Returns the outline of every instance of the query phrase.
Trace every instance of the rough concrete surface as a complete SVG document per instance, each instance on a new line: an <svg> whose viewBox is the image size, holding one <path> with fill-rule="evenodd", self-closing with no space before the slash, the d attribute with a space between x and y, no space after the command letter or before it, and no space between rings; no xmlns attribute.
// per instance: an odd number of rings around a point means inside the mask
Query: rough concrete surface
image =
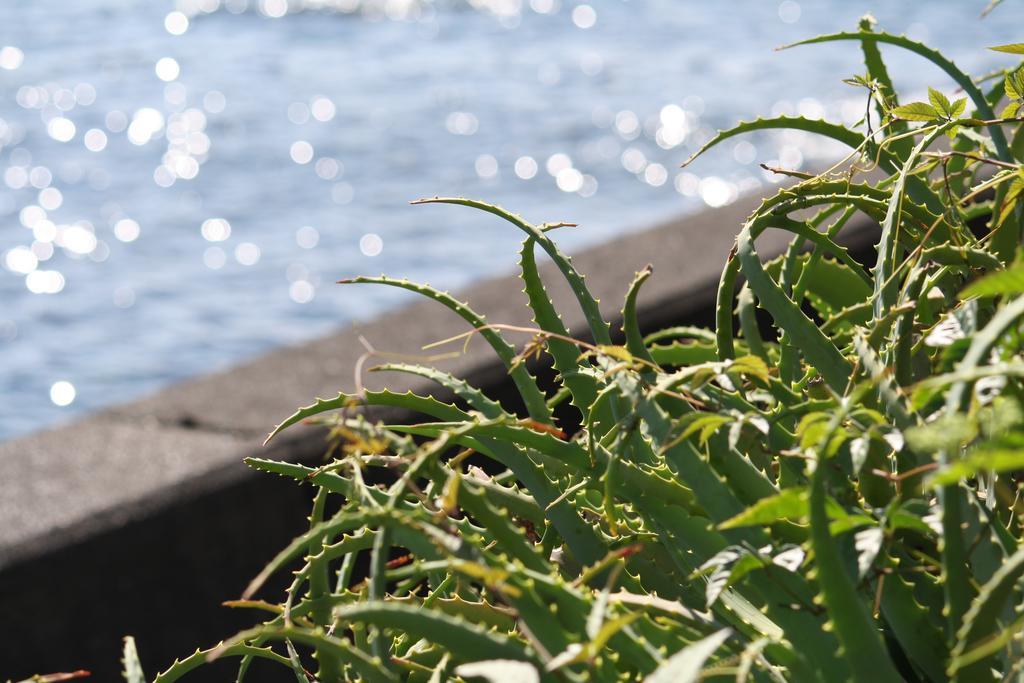
<svg viewBox="0 0 1024 683"><path fill-rule="evenodd" d="M253 620L252 614L235 615L218 604L236 596L249 578L301 528L309 490L250 471L240 461L250 454L310 461L323 452L322 431L298 426L268 452L260 444L271 427L313 397L354 390L354 369L363 349L361 335L381 351L422 354L422 346L467 330L469 326L438 304L410 295L410 305L304 345L281 349L227 371L199 377L72 424L0 444L0 604L8 618L0 620L0 679L62 669L91 668L101 680L116 680L121 634L134 632L150 675L197 646L207 646ZM592 248L573 257L609 319L617 319L626 288L637 270L652 263L655 273L640 293L640 322L647 328L680 321L709 321L719 274L742 222L760 200L751 198ZM511 275L479 283L458 295L494 322L531 324L519 280ZM438 365L485 388L499 386L506 376L488 346L475 338L465 354ZM569 330L582 331L582 313L550 262L544 264L542 274ZM366 386L429 391L426 382L405 375L366 375ZM783 250L786 234L769 230L758 242L759 253L769 257ZM872 242L875 230L865 222L846 229L847 241L860 248ZM227 680L223 670L193 680ZM480 222L500 220L481 213Z"/></svg>

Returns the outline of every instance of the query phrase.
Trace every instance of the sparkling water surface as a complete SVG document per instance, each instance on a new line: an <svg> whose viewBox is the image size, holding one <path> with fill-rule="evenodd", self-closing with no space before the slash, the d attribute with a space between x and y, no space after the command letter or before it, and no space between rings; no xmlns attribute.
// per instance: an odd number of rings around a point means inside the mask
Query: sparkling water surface
<svg viewBox="0 0 1024 683"><path fill-rule="evenodd" d="M724 204L774 181L757 164L802 168L833 158L837 148L797 132L757 135L732 140L685 170L678 165L717 129L759 114L797 113L853 123L863 114L864 96L840 81L863 70L857 44L844 43L773 52L775 46L820 33L855 28L860 14L873 9L882 28L929 42L976 74L1012 61L983 47L1020 40L1021 9L1007 2L985 21L977 17L985 3L953 0L875 2L740 0L716 3L658 0L458 0L426 2L411 0L33 0L0 6L0 440L154 390L175 380L219 369L276 346L299 342L411 299L387 288L345 288L331 283L343 276L384 272L451 287L511 270L519 235L491 217L457 207L410 207L407 201L424 195L469 195L505 205L534 221L563 220L581 224L559 237L572 250L678 215ZM952 82L919 57L883 49L903 94L918 95L928 84L953 92Z"/></svg>

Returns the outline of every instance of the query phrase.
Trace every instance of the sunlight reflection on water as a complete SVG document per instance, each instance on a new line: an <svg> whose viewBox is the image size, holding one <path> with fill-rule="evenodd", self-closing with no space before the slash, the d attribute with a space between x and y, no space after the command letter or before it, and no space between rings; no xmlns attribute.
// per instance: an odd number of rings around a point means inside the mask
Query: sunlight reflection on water
<svg viewBox="0 0 1024 683"><path fill-rule="evenodd" d="M584 227L562 237L568 248L578 248L680 213L726 204L777 179L757 164L806 169L838 153L836 147L804 133L789 132L740 138L683 171L678 164L720 128L758 113L791 114L855 123L863 113L863 98L840 80L862 70L855 45L836 45L772 54L778 43L857 25L857 3L742 0L730 3L521 0L216 0L67 2L38 0L6 7L0 34L0 349L0 438L10 437L74 413L121 401L179 378L219 368L269 347L312 337L350 319L369 316L406 298L384 290L328 288L339 277L380 270L449 287L513 268L515 236L473 212L409 207L405 201L428 194L467 194L504 204L534 220L572 220ZM930 3L887 2L880 24L943 47L965 68L981 71L1006 61L980 48L1016 39L1009 5L966 35L961 29L981 8L950 0ZM891 72L911 91L950 84L913 57L893 54Z"/></svg>

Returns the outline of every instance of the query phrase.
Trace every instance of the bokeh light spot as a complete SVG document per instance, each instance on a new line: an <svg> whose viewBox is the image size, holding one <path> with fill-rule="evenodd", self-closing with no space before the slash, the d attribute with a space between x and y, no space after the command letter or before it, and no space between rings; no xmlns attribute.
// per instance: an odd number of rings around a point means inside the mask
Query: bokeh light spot
<svg viewBox="0 0 1024 683"><path fill-rule="evenodd" d="M293 143L290 148L290 158L296 163L302 165L309 163L312 159L314 155L314 149L308 141L300 140Z"/></svg>
<svg viewBox="0 0 1024 683"><path fill-rule="evenodd" d="M374 233L367 233L360 238L359 245L359 249L363 255L372 257L380 254L383 249L383 241L381 237Z"/></svg>
<svg viewBox="0 0 1024 683"><path fill-rule="evenodd" d="M16 70L21 66L24 60L24 54L22 50L14 46L5 46L0 49L0 68L7 70Z"/></svg>
<svg viewBox="0 0 1024 683"><path fill-rule="evenodd" d="M227 240L230 236L231 232L231 225L226 219L220 218L211 218L204 221L201 226L201 233L204 239L211 242L218 242Z"/></svg>
<svg viewBox="0 0 1024 683"><path fill-rule="evenodd" d="M165 16L164 23L165 30L172 35L179 36L184 34L189 29L189 20L186 14L179 11L172 11Z"/></svg>
<svg viewBox="0 0 1024 683"><path fill-rule="evenodd" d="M313 226L303 226L298 229L295 236L297 245L304 249L313 249L318 244L320 236L318 231Z"/></svg>
<svg viewBox="0 0 1024 683"><path fill-rule="evenodd" d="M575 7L572 12L572 21L578 28L585 29L589 29L595 25L597 18L596 12L593 7L587 4L582 4Z"/></svg>
<svg viewBox="0 0 1024 683"><path fill-rule="evenodd" d="M180 74L180 67L177 61L170 57L163 57L157 61L155 68L155 72L158 78L163 81L168 82L176 80Z"/></svg>
<svg viewBox="0 0 1024 683"><path fill-rule="evenodd" d="M801 12L801 5L793 0L785 0L779 4L778 13L780 18L784 23L791 24L795 23L800 20Z"/></svg>
<svg viewBox="0 0 1024 683"><path fill-rule="evenodd" d="M74 386L71 382L64 380L60 380L51 385L49 393L52 403L60 407L64 407L69 405L76 399L76 390Z"/></svg>

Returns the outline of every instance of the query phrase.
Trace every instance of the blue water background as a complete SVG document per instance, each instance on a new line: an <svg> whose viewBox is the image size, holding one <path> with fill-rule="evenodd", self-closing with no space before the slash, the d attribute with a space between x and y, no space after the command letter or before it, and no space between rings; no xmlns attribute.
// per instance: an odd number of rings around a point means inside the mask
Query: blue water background
<svg viewBox="0 0 1024 683"><path fill-rule="evenodd" d="M0 440L154 390L178 379L219 369L268 349L318 336L352 319L366 318L410 298L384 288L345 289L332 283L341 276L387 272L450 288L512 269L517 234L468 209L408 206L407 200L436 194L477 196L509 207L536 221L569 220L582 226L559 236L573 250L769 186L759 162L805 168L833 157L837 148L800 133L758 135L730 142L684 171L677 166L716 129L758 114L797 112L853 123L863 111L864 96L840 80L863 70L856 43L773 51L777 45L820 33L854 28L861 13L873 8L882 28L927 41L976 74L1013 61L983 48L1020 39L1021 9L1012 1L980 21L981 1L672 2L665 0L434 2L291 1L5 0L0 7L0 51L0 86ZM893 76L906 97L930 85L954 92L950 80L918 57L887 49Z"/></svg>

